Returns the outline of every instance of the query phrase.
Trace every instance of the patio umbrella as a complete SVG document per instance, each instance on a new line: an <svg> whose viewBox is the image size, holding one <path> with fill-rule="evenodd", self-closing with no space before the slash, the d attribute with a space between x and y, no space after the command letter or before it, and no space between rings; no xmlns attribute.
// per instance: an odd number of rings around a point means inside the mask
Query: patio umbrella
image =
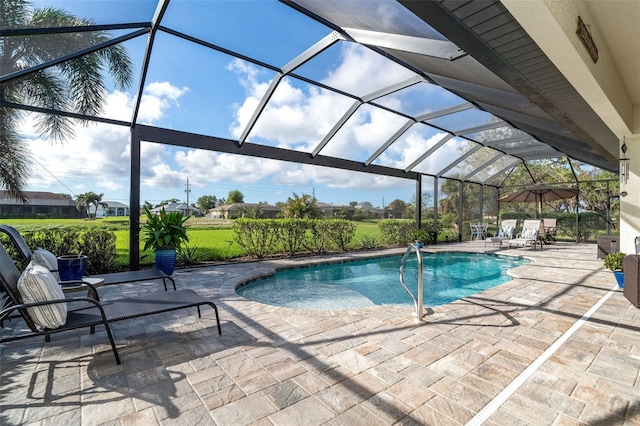
<svg viewBox="0 0 640 426"><path fill-rule="evenodd" d="M551 201L576 197L580 191L576 188L567 188L550 186L545 184L537 184L502 197L497 200L499 202L535 202L535 216L537 219L538 207L538 202L542 208L543 201Z"/></svg>

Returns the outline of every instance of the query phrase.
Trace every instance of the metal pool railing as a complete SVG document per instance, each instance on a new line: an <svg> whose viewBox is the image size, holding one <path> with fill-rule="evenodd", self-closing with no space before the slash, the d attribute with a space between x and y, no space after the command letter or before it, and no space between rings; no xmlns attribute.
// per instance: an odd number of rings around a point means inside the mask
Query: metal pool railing
<svg viewBox="0 0 640 426"><path fill-rule="evenodd" d="M413 301L415 310L414 314L416 322L423 322L424 311L423 302L423 265L422 254L419 246L416 244L410 243L401 261L400 270L400 283L404 289ZM415 251L417 259L417 273L418 286L417 297L413 294L405 284L404 273L405 263L412 251Z"/></svg>

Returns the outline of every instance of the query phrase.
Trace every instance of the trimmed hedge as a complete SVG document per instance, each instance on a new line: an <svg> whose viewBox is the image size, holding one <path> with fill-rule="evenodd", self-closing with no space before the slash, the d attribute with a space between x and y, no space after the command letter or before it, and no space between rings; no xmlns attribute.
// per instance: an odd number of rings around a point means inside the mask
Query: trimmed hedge
<svg viewBox="0 0 640 426"><path fill-rule="evenodd" d="M428 244L436 242L438 236L434 229L434 219L423 219L421 228L417 229L416 220L402 219L386 219L380 221L378 225L381 231L381 237L382 241L390 245L399 246L405 246L413 242L418 239ZM443 229L441 224L440 229Z"/></svg>
<svg viewBox="0 0 640 426"><path fill-rule="evenodd" d="M39 229L31 232L27 231L21 233L27 244L32 250L43 248L57 255L70 254L83 254L87 256L86 274L99 274L112 272L117 269L116 258L116 237L113 232L100 229L87 229L82 231L72 228L57 228L55 229Z"/></svg>
<svg viewBox="0 0 640 426"><path fill-rule="evenodd" d="M321 254L331 250L346 251L354 237L357 226L349 221L341 219L250 219L245 218L235 220L233 227L236 241L249 257L263 258L268 255L281 253L290 256L306 252Z"/></svg>
<svg viewBox="0 0 640 426"><path fill-rule="evenodd" d="M381 237L382 241L388 244L398 246L405 246L414 241L416 233L416 223L414 220L394 219L386 219L380 221L378 225L381 231Z"/></svg>

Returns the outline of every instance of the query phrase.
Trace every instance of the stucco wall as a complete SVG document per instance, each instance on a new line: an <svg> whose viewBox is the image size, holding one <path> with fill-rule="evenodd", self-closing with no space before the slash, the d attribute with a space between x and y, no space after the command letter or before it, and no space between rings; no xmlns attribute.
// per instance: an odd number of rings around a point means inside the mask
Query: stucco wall
<svg viewBox="0 0 640 426"><path fill-rule="evenodd" d="M634 135L636 136L626 137L627 153L627 157L631 159L630 164L630 177L626 188L628 195L620 198L620 219L621 251L630 254L635 253L634 238L640 235L640 135Z"/></svg>

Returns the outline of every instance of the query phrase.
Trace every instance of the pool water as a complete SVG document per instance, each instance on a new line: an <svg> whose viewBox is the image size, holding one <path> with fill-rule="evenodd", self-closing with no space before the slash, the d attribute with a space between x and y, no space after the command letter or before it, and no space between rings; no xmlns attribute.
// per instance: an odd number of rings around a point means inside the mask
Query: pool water
<svg viewBox="0 0 640 426"><path fill-rule="evenodd" d="M402 256L393 256L279 271L272 277L252 282L237 289L238 294L248 299L270 305L301 309L325 310L332 309L349 309L388 304L403 305L413 305L412 300L402 288L399 279L399 269ZM449 303L511 280L506 271L529 262L521 258L488 254L449 252L435 253L423 253L424 306L428 307ZM417 296L417 259L413 256L405 263L405 285Z"/></svg>

